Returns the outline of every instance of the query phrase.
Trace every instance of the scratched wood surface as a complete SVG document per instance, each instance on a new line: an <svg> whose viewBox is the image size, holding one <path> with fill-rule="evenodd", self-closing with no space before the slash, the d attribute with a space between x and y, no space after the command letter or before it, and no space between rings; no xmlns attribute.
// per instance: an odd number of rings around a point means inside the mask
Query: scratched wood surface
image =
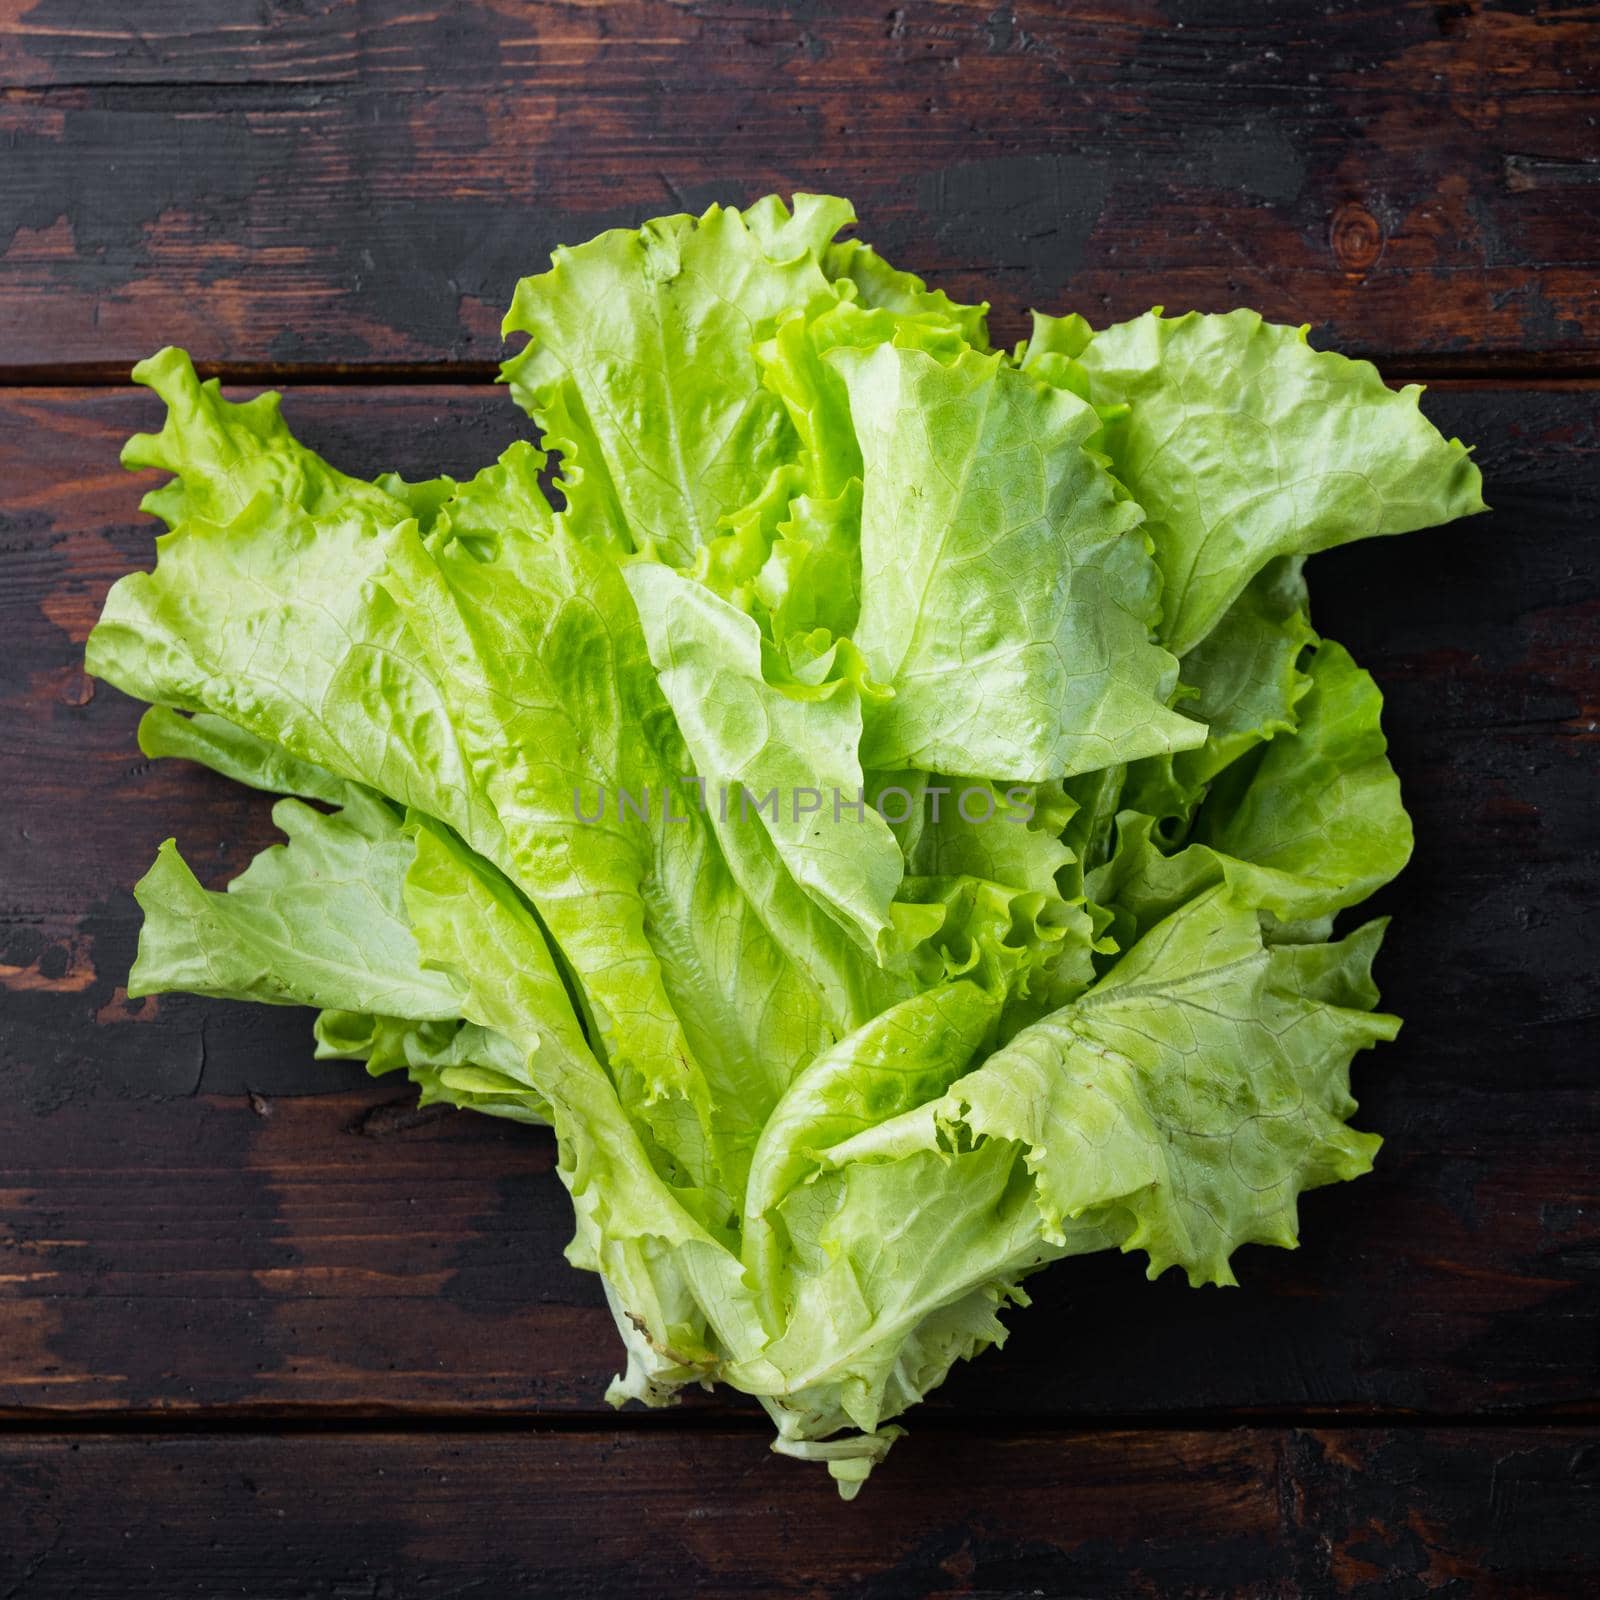
<svg viewBox="0 0 1600 1600"><path fill-rule="evenodd" d="M1588 1600L1600 1579L1591 1529L1600 1463L1597 1429L1251 1429L924 1437L908 1444L872 1501L842 1507L820 1474L796 1482L753 1431L302 1436L94 1436L0 1440L0 1476L27 1489L14 1541L0 1549L0 1592L94 1600L169 1600L175 1595L224 1593L273 1600L320 1596L718 1596L741 1600L753 1595L915 1597L1245 1594L1256 1600L1348 1593Z"/></svg>
<svg viewBox="0 0 1600 1600"><path fill-rule="evenodd" d="M1187 4L476 3L0 0L0 1357L0 1595L878 1594L1592 1594L1600 1573L1600 1049L1600 837L1593 797L1600 707L1600 8L1567 4ZM310 1060L306 1014L121 992L138 927L129 887L169 833L215 885L273 838L266 802L201 771L139 757L133 704L83 677L80 646L111 580L151 559L151 531L115 452L159 407L123 382L129 360L174 341L231 379L274 378L299 433L347 468L471 471L519 433L518 413L488 386L510 286L556 243L665 210L804 186L850 193L871 239L958 293L992 298L1005 337L1032 302L1091 314L1250 303L1403 376L1440 376L1424 405L1443 428L1478 443L1494 513L1459 528L1322 555L1311 568L1317 622L1375 672L1419 841L1415 862L1375 907L1396 917L1378 975L1406 1031L1357 1066L1362 1122L1387 1140L1374 1176L1308 1197L1300 1252L1245 1251L1239 1291L1196 1293L1105 1257L1048 1272L1010 1339L937 1392L852 1512L818 1474L768 1456L762 1420L720 1396L646 1418L602 1407L615 1336L594 1284L562 1261L569 1216L547 1136L453 1113L419 1113L403 1085Z"/></svg>
<svg viewBox="0 0 1600 1600"><path fill-rule="evenodd" d="M516 277L540 269L551 246L654 213L805 187L855 198L868 234L902 263L965 295L991 297L1008 338L1029 304L1111 318L1147 309L1253 305L1275 320L1325 322L1344 347L1448 367L1529 358L1586 363L1599 351L1600 15L1593 6L1378 0L1336 7L1237 0L1046 4L628 0L612 4L431 3L415 0L146 0L126 8L72 0L0 0L0 318L11 368L115 369L169 341L210 362L489 365L499 356L499 319Z"/></svg>

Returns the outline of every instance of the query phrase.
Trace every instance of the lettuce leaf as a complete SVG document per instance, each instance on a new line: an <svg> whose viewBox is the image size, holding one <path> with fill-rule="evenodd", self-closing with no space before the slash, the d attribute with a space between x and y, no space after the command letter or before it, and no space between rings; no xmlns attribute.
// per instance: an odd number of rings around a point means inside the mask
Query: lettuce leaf
<svg viewBox="0 0 1600 1600"><path fill-rule="evenodd" d="M413 851L400 830L400 819L387 802L353 793L342 810L329 816L293 798L278 801L272 816L288 842L266 849L220 894L205 891L169 839L135 891L147 930L128 980L128 993L137 996L173 990L274 1003L379 1012L419 1021L455 1018L457 1011L451 986L423 969L401 899L401 884Z"/></svg>
<svg viewBox="0 0 1600 1600"><path fill-rule="evenodd" d="M1275 327L1246 309L1225 314L1164 318L1157 310L1094 335L1077 355L1096 404L1123 408L1105 436L1114 471L1143 508L1164 582L1163 642L1180 656L1202 641L1256 572L1277 556L1314 553L1355 539L1412 531L1484 510L1479 474L1459 440L1444 440L1419 412L1420 385L1389 391L1374 366L1309 347L1306 328Z"/></svg>
<svg viewBox="0 0 1600 1600"><path fill-rule="evenodd" d="M801 195L790 213L774 196L743 212L713 206L702 218L662 217L637 230L613 230L580 247L556 252L551 271L518 284L504 330L530 335L528 347L506 365L502 377L563 459L561 484L571 520L590 537L622 550L656 549L680 566L713 537L721 517L744 506L784 458L792 441L781 405L761 384L752 344L782 311L833 294L819 256L840 228L855 219L848 201Z"/></svg>
<svg viewBox="0 0 1600 1600"><path fill-rule="evenodd" d="M1046 780L1200 742L1205 730L1167 707L1178 666L1149 636L1157 611L1157 577L1138 533L1139 508L1114 496L1112 481L1083 446L1099 426L1093 410L1066 392L1043 386L995 358L966 352L948 366L923 351L884 345L870 352L836 349L831 358L845 380L863 454L862 609L855 637L877 676L896 690L874 715L866 750L876 767L910 765L1024 781Z"/></svg>
<svg viewBox="0 0 1600 1600"><path fill-rule="evenodd" d="M236 404L169 350L134 370L168 405L164 428L130 441L123 460L172 474L143 503L167 524L153 569L118 582L87 645L89 670L148 702L140 744L274 794L284 836L223 891L204 888L168 840L135 892L146 917L129 993L175 990L317 1008L316 1053L408 1074L424 1099L553 1128L576 1220L568 1258L602 1277L626 1357L609 1398L664 1405L687 1383L728 1382L766 1406L781 1453L825 1463L848 1498L900 1434L896 1419L961 1361L1000 1341L1029 1275L1070 1254L1120 1248L1199 1283L1232 1284L1241 1246L1295 1244L1299 1193L1367 1170L1379 1141L1350 1127L1353 1055L1395 1033L1369 975L1383 922L1335 936L1334 921L1402 869L1412 844L1371 678L1311 624L1304 558L1341 540L1409 530L1482 508L1477 469L1374 373L1252 315L1147 317L1096 333L1080 316L1044 317L1015 353L990 350L985 318L847 238L848 202L801 195L604 233L518 285L506 328L529 336L503 373L536 432L470 478L346 475L292 437L272 394Z"/></svg>

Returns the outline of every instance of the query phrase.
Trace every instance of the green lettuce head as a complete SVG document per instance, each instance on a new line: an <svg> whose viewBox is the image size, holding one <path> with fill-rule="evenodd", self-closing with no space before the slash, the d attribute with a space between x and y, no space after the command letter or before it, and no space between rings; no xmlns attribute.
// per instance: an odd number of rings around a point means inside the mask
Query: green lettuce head
<svg viewBox="0 0 1600 1600"><path fill-rule="evenodd" d="M1230 1284L1241 1243L1295 1244L1299 1192L1367 1171L1378 1139L1349 1128L1352 1056L1395 1032L1369 977L1381 922L1333 938L1333 919L1401 870L1412 843L1368 675L1309 622L1303 558L1340 542L1434 525L1482 509L1478 471L1420 415L1417 395L1252 314L1145 316L1096 334L1079 318L1043 318L1014 353L990 349L984 318L836 234L854 220L847 201L804 195L605 233L519 284L505 326L529 341L503 372L534 433L468 482L347 477L293 439L271 394L235 405L169 349L134 371L169 407L162 432L131 439L123 460L171 474L143 503L167 524L154 570L119 581L88 644L89 670L150 703L140 744L284 796L273 813L285 836L222 893L204 891L169 840L136 891L146 918L129 994L175 989L317 1008L317 1052L409 1074L426 1098L553 1127L577 1222L568 1257L602 1277L626 1353L610 1398L664 1404L686 1383L729 1382L767 1407L782 1453L823 1461L849 1497L900 1432L890 1421L990 1343L1029 1275L1059 1257L1115 1247L1200 1283Z"/></svg>

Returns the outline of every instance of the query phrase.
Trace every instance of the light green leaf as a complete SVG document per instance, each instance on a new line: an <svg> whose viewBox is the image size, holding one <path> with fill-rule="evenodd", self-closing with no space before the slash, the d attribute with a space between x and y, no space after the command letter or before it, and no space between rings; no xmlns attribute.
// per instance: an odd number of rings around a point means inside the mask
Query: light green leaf
<svg viewBox="0 0 1600 1600"><path fill-rule="evenodd" d="M379 488L341 473L293 438L281 417L281 395L267 391L242 404L223 399L218 380L199 381L187 352L169 346L133 367L132 379L153 389L168 405L168 415L160 433L131 436L122 450L122 464L130 469L159 468L175 475L171 481L145 495L140 508L173 526L190 518L223 525L240 515L258 494L316 516L337 505L365 504L386 513L396 502Z"/></svg>
<svg viewBox="0 0 1600 1600"><path fill-rule="evenodd" d="M317 1060L361 1059L374 1077L402 1069L419 1089L419 1104L426 1106L443 1103L533 1125L547 1125L550 1114L542 1096L527 1083L522 1054L505 1036L459 1018L421 1021L371 1013L323 1010L314 1026Z"/></svg>
<svg viewBox="0 0 1600 1600"><path fill-rule="evenodd" d="M141 751L151 758L174 757L194 761L248 786L273 793L314 798L337 806L350 797L353 785L310 762L296 758L279 745L204 711L189 717L158 704L147 709L137 731Z"/></svg>
<svg viewBox="0 0 1600 1600"><path fill-rule="evenodd" d="M1460 441L1444 439L1419 411L1420 385L1391 392L1372 365L1308 347L1303 330L1269 324L1241 309L1223 316L1192 314L1168 319L1155 312L1097 333L1078 358L1088 371L1096 404L1126 404L1129 412L1105 434L1115 472L1143 508L1164 583L1162 638L1180 656L1200 643L1258 570L1275 557L1311 553L1357 539L1424 528L1483 510L1480 475Z"/></svg>
<svg viewBox="0 0 1600 1600"><path fill-rule="evenodd" d="M426 965L449 976L465 1018L504 1037L520 1049L525 1072L547 1105L560 1145L559 1171L578 1212L578 1233L569 1252L575 1262L601 1272L621 1314L673 1368L703 1376L714 1368L716 1346L741 1353L759 1345L759 1324L735 1258L697 1217L703 1208L691 1190L668 1180L565 1003L566 989L537 921L512 885L445 831L416 818L416 855L404 885L405 903Z"/></svg>
<svg viewBox="0 0 1600 1600"><path fill-rule="evenodd" d="M769 682L764 672L761 635L754 621L700 585L653 563L633 563L623 570L638 610L662 692L671 706L711 805L721 817L722 798L732 793L730 828L765 829L790 875L881 964L890 964L897 952L890 906L904 869L899 849L884 820L869 807L859 809L865 780L859 758L863 712L858 686L847 677L812 685L790 681Z"/></svg>
<svg viewBox="0 0 1600 1600"><path fill-rule="evenodd" d="M818 258L839 228L854 219L847 201L797 194L792 215L774 197L744 212L714 206L701 217L658 217L637 230L613 230L578 248L557 250L552 271L519 283L503 331L529 334L528 347L504 366L503 378L562 458L561 482L571 524L585 537L624 551L657 550L678 566L714 537L721 519L746 504L795 446L779 400L762 386L752 349L768 323L787 310L836 296Z"/></svg>
<svg viewBox="0 0 1600 1600"><path fill-rule="evenodd" d="M1090 877L1089 891L1101 903L1117 905L1124 919L1143 930L1207 887L1226 880L1238 898L1286 923L1326 917L1359 902L1399 873L1411 853L1412 833L1380 726L1381 696L1372 680L1337 643L1322 641L1309 661L1309 689L1299 704L1299 727L1293 735L1283 733L1222 774L1194 819L1188 846L1171 856L1163 855L1150 818L1126 811L1117 819L1121 835L1114 859Z"/></svg>
<svg viewBox="0 0 1600 1600"><path fill-rule="evenodd" d="M1163 832L1180 835L1210 783L1228 766L1261 743L1296 727L1296 709L1311 683L1299 663L1316 638L1308 620L1302 557L1285 557L1268 564L1242 592L1212 631L1180 662L1180 677L1189 695L1182 702L1185 714L1207 725L1206 743L1196 748L1138 762L1129 770L1121 806L1156 817Z"/></svg>
<svg viewBox="0 0 1600 1600"><path fill-rule="evenodd" d="M526 892L572 969L625 1102L721 1205L730 1204L766 1110L823 1037L826 997L774 941L728 870L709 818L693 807L667 809L664 795L688 796L693 769L655 675L624 575L609 557L558 533L548 541L505 541L496 560L484 562L454 543L432 549L413 537L397 539L383 584L408 622L414 655L430 664L453 740L470 766L470 793L494 826L463 834Z"/></svg>
<svg viewBox="0 0 1600 1600"><path fill-rule="evenodd" d="M468 544L475 554L491 557L504 537L549 537L555 519L540 479L547 460L543 452L522 441L509 447L494 465L484 468L467 482L451 486L451 492L439 504L433 517L446 516L451 537ZM421 531L430 531L434 522L419 516Z"/></svg>
<svg viewBox="0 0 1600 1600"><path fill-rule="evenodd" d="M130 574L114 585L86 648L86 668L132 695L178 710L209 714L255 738L251 757L239 742L224 757L216 724L203 721L185 735L185 753L198 756L201 732L218 758L260 766L263 747L275 747L293 761L298 783L324 783L307 766L363 785L473 831L459 804L468 792L467 777L429 677L395 607L377 583L401 529L415 526L405 504L339 473L289 440L273 407L235 406L195 379L192 366L162 357L153 375L170 407L166 429L130 444L130 454L173 466L180 479L154 494L183 515L157 544L156 571ZM234 450L234 466L218 467L224 445ZM165 721L155 737L172 739L177 725Z"/></svg>
<svg viewBox="0 0 1600 1600"><path fill-rule="evenodd" d="M1302 1190L1368 1171L1378 1139L1349 1129L1348 1065L1356 1051L1394 1035L1398 1021L1354 1007L1372 1002L1367 970L1382 929L1373 923L1339 946L1268 947L1254 912L1217 888L1191 901L1145 936L1092 991L1024 1032L971 1075L956 1082L931 1118L936 1127L1014 1143L1027 1151L1046 1240L1065 1241L1068 1224L1090 1219L1121 1235L1121 1247L1148 1253L1150 1277L1178 1264L1193 1282L1233 1283L1229 1257L1241 1243L1292 1245L1297 1241L1296 1197Z"/></svg>
<svg viewBox="0 0 1600 1600"><path fill-rule="evenodd" d="M946 365L920 350L881 346L869 354L842 348L830 353L848 388L865 464L862 528L862 609L855 637L878 679L894 687L895 697L869 715L864 754L869 765L918 767L1037 782L1201 742L1205 729L1167 709L1177 663L1149 639L1157 601L1155 574L1137 531L1138 509L1114 499L1110 479L1081 445L1099 424L1091 408L1065 392L1041 386L995 358L968 353Z"/></svg>
<svg viewBox="0 0 1600 1600"><path fill-rule="evenodd" d="M412 1020L451 1019L458 1015L451 985L422 969L401 902L401 883L413 853L394 810L386 802L353 794L340 812L328 815L291 798L278 802L272 816L289 841L263 851L223 894L204 891L169 840L134 891L145 917L138 956L127 982L130 996L182 990L224 998L388 1013Z"/></svg>
<svg viewBox="0 0 1600 1600"><path fill-rule="evenodd" d="M989 350L986 321L989 304L964 305L951 301L942 290L929 290L923 280L912 274L891 267L868 243L852 238L829 245L823 254L823 267L828 277L836 282L847 280L855 289L855 302L863 307L886 310L901 316L932 316L955 325L964 341L980 352Z"/></svg>

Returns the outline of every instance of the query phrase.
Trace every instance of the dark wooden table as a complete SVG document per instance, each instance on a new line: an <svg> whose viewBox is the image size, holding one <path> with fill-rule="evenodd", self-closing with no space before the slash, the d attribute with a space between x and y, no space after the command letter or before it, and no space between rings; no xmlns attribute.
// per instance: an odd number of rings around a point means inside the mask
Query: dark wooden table
<svg viewBox="0 0 1600 1600"><path fill-rule="evenodd" d="M1600 10L1583 4L935 3L430 4L428 0L0 0L0 1597L1011 1594L1591 1595L1600 1591L1600 1081L1596 1072L1600 615ZM997 336L1014 337L1030 303L1110 320L1147 308L1254 306L1430 387L1428 413L1477 445L1494 514L1466 525L1317 558L1316 620L1376 673L1419 841L1414 864L1383 900L1396 919L1380 974L1405 1033L1358 1068L1364 1122L1387 1139L1376 1175L1309 1198L1300 1252L1245 1251L1236 1292L1146 1284L1132 1259L1090 1258L1052 1270L1006 1346L953 1377L853 1507L819 1473L769 1455L764 1420L720 1398L648 1416L602 1406L617 1347L596 1283L561 1260L569 1222L547 1137L459 1114L422 1112L395 1086L311 1061L306 1016L179 997L130 1003L122 988L138 929L130 887L168 833L220 884L272 836L263 801L195 769L140 760L134 704L84 678L80 648L110 581L152 553L117 446L159 408L125 383L131 361L170 341L240 385L275 384L300 434L347 468L471 471L520 431L521 417L489 384L510 289L554 244L655 213L803 187L846 192L891 258L996 307Z"/></svg>

